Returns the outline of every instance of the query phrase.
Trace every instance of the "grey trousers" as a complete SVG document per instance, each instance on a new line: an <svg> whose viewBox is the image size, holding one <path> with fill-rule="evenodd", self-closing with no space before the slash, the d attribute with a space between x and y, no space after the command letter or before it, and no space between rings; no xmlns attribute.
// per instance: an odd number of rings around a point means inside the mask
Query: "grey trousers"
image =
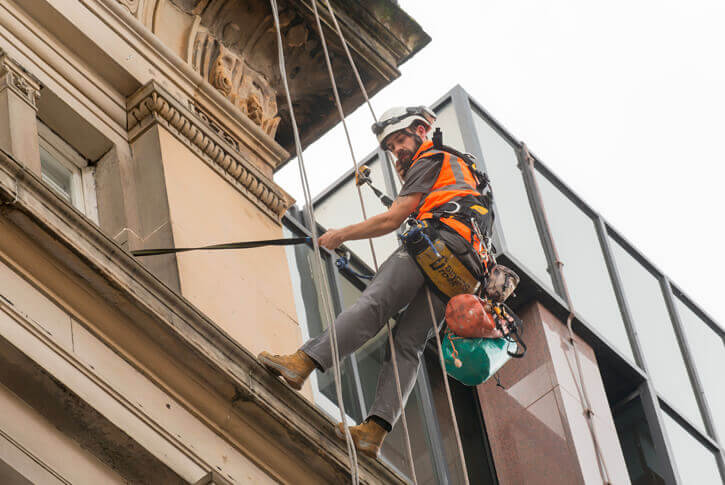
<svg viewBox="0 0 725 485"><path fill-rule="evenodd" d="M414 387L423 352L428 338L433 337L433 326L426 294L426 284L422 273L414 261L404 249L399 248L383 263L375 277L354 305L339 315L334 323L337 337L340 359L354 352L380 331L388 320L404 307L408 307L393 330L393 334L404 404ZM386 343L386 353L378 379L375 400L368 414L378 416L394 426L401 413L389 345ZM310 339L300 349L311 357L326 371L332 367L329 329L314 339ZM446 305L431 291L436 323L440 324Z"/></svg>

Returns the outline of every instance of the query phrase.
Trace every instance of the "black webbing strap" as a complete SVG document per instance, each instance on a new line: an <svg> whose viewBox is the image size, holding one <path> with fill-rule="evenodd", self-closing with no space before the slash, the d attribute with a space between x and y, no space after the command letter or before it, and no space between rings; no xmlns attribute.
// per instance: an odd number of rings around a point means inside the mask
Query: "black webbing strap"
<svg viewBox="0 0 725 485"><path fill-rule="evenodd" d="M146 256L170 254L198 250L216 250L239 249L246 249L267 246L282 246L308 243L312 241L312 237L300 237L296 238L288 238L267 240L227 243L191 248L176 248L154 249L147 249L131 251L131 254L135 256Z"/></svg>

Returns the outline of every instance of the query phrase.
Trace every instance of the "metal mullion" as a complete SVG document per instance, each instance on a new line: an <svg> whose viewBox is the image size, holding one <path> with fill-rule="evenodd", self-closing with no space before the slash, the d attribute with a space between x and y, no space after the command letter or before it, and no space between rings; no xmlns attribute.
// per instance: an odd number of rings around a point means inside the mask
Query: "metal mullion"
<svg viewBox="0 0 725 485"><path fill-rule="evenodd" d="M419 388L421 400L421 410L427 427L430 431L429 435L430 447L434 459L433 467L439 484L446 485L450 483L450 478L447 463L445 457L445 451L442 442L442 436L431 389L430 382L425 362L419 368L417 384ZM425 354L421 357L425 360Z"/></svg>
<svg viewBox="0 0 725 485"><path fill-rule="evenodd" d="M660 467L660 471L665 475L664 478L666 485L673 485L681 483L678 477L678 473L667 434L664 427L662 412L657 395L650 378L640 385L641 392L640 394L643 409L653 443L656 453L656 458Z"/></svg>
<svg viewBox="0 0 725 485"><path fill-rule="evenodd" d="M663 473L667 474L665 478L666 483L677 483L675 464L670 452L671 448L667 440L658 399L650 377L647 364L631 313L620 275L609 244L608 233L603 219L599 215L595 220L595 224L617 300L619 304L621 313L634 355L640 367L647 375L646 379L639 387L639 396L645 415L647 425L655 447L657 460Z"/></svg>
<svg viewBox="0 0 725 485"><path fill-rule="evenodd" d="M560 297L564 298L566 294L563 278L557 263L556 252L554 248L554 239L546 222L546 217L543 207L539 206L536 195L539 189L535 179L535 174L533 168L524 157L523 146L516 148L517 156L522 173L527 194L534 218L537 229L544 251L547 260L548 266L547 270L551 276L555 291Z"/></svg>
<svg viewBox="0 0 725 485"><path fill-rule="evenodd" d="M451 99L461 132L464 145L463 150L473 154L476 158L476 163L483 172L487 172L484 154L475 127L475 123L472 113L472 108L468 94L459 86L455 86L451 92ZM505 237L501 223L500 217L494 217L494 229L493 227L494 244L499 254L505 252L507 247ZM491 202L493 213L498 214L496 207L495 192Z"/></svg>
<svg viewBox="0 0 725 485"><path fill-rule="evenodd" d="M619 272L609 242L608 233L604 221L601 216L597 216L594 220L597 233L604 256L606 266L608 270L614 291L620 310L632 351L637 362L636 362L645 373L649 375L642 348L629 308L627 299Z"/></svg>
<svg viewBox="0 0 725 485"><path fill-rule="evenodd" d="M719 441L707 399L693 359L691 350L678 312L675 303L669 279L663 275L660 282L677 340L681 350L686 369L695 393L695 397L707 432L712 439L719 444ZM721 476L725 481L725 454L721 446L718 446L719 450L716 454L716 459Z"/></svg>

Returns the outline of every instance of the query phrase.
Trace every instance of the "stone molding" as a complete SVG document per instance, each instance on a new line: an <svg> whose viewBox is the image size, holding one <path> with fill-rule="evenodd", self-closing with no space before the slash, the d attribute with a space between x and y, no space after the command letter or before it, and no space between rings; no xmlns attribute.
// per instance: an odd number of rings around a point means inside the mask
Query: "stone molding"
<svg viewBox="0 0 725 485"><path fill-rule="evenodd" d="M37 111L42 86L39 80L6 54L1 48L0 51L0 91L6 89L10 89L29 104L33 109Z"/></svg>
<svg viewBox="0 0 725 485"><path fill-rule="evenodd" d="M60 198L34 174L25 170L21 164L0 149L0 215L25 234L74 279L85 282L99 305L110 305L127 317L131 327L146 339L143 343L121 348L115 342L106 342L136 365L158 386L169 390L167 383L174 383L178 399L209 426L248 456L257 458L256 464L281 483L298 483L297 477L302 473L306 483L349 483L349 465L344 443L335 436L334 424L322 411L262 368L253 355L235 341L190 303L159 280L90 221ZM361 457L359 461L361 483L387 483L401 485L406 481L382 461ZM101 335L109 335L111 321L98 319ZM177 366L159 365L159 352L173 359ZM254 440L256 436L275 437L274 446L269 446L269 440ZM56 266L41 264L41 269Z"/></svg>
<svg viewBox="0 0 725 485"><path fill-rule="evenodd" d="M294 203L293 199L240 153L238 143L233 137L224 133L220 135L218 126L210 122L209 116L200 116L184 106L156 82L152 81L128 99L127 106L127 128L129 132L129 141L133 141L155 123L161 123L173 134L248 198L266 214L279 223L286 210ZM201 107L194 105L195 111L199 111Z"/></svg>

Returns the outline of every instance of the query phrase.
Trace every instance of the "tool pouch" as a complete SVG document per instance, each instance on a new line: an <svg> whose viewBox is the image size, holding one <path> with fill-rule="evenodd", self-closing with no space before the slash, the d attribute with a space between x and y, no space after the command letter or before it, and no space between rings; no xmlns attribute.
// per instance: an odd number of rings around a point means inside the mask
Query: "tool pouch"
<svg viewBox="0 0 725 485"><path fill-rule="evenodd" d="M454 296L466 293L474 293L478 289L480 282L466 265L446 244L438 235L437 231L424 221L415 224L400 237L404 246L423 272L424 276L439 296L446 302Z"/></svg>
<svg viewBox="0 0 725 485"><path fill-rule="evenodd" d="M496 264L489 272L484 290L487 297L495 302L504 302L514 291L520 280L519 276L511 269L505 266Z"/></svg>

